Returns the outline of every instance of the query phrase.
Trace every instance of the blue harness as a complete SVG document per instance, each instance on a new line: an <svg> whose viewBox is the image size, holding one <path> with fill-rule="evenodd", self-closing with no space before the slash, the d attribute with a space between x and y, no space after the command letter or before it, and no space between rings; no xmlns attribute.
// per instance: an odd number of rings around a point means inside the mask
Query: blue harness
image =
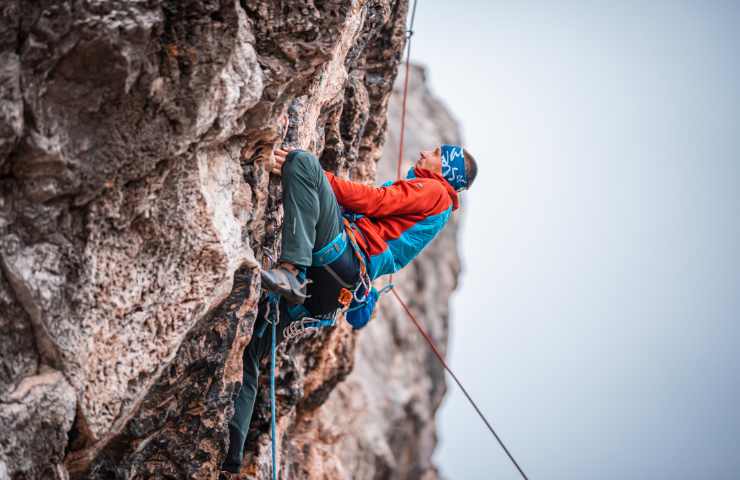
<svg viewBox="0 0 740 480"><path fill-rule="evenodd" d="M352 248L359 253L360 261L364 261L364 257L358 246L348 235L343 227L342 231L325 246L312 254L312 267L324 267L339 285L353 292L357 290L356 285L349 285L337 275L331 267L345 252L348 248ZM341 308L323 315L312 315L302 303L287 307L287 315L293 320L283 331L284 339L292 339L312 331L335 326L337 313L341 312ZM343 217L340 211L340 218L343 224Z"/></svg>
<svg viewBox="0 0 740 480"><path fill-rule="evenodd" d="M359 261L367 265L366 257L354 239L342 227L342 231L325 246L312 254L312 267L323 267L340 286L350 291L357 306L345 311L350 312L364 306L367 300L370 289L369 278L363 279L356 285L348 285L330 266L339 259L348 248L352 248ZM286 313L292 321L289 325L283 329L283 337L289 340L300 336L306 333L324 328L336 326L336 316L343 309L339 308L334 311L320 315L312 315L303 303L287 306ZM354 228L354 221L358 217L350 213L343 215L340 211L340 223L344 224L344 219L346 215L350 224L349 228ZM270 321L266 321L256 333L258 337L262 337ZM358 298L358 292L362 294Z"/></svg>
<svg viewBox="0 0 740 480"><path fill-rule="evenodd" d="M348 241L346 231L342 230L343 231L333 239L324 247L318 251L312 254L312 266L325 266L330 264L337 260L344 252L348 245Z"/></svg>

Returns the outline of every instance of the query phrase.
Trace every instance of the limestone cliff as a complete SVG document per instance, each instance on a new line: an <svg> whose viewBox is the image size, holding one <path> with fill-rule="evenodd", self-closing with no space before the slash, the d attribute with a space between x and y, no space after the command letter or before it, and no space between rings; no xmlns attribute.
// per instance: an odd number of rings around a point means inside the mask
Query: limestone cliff
<svg viewBox="0 0 740 480"><path fill-rule="evenodd" d="M241 374L240 354L250 338L260 296L257 266L276 253L281 217L279 179L268 174L271 149L280 142L279 117L289 114L288 143L317 152L325 168L360 181L373 181L386 133L387 108L404 41L405 1L379 0L304 2L193 0L11 0L0 6L0 391L0 478L216 478L228 437L225 424ZM433 472L429 459L434 442L433 412L443 393L442 377L412 333L385 299L381 319L357 335L344 324L281 350L278 379L280 464L283 478L417 478L416 472ZM457 262L418 262L405 281L441 342L445 339L446 302L439 299L453 288ZM243 478L267 478L269 453L265 402L256 411ZM396 356L404 374L379 391L366 370L383 375L374 355ZM354 431L341 410L364 398L370 415L357 417ZM403 426L400 430L376 422L381 415ZM450 258L452 233L446 233L445 255ZM373 406L366 392L383 392Z"/></svg>

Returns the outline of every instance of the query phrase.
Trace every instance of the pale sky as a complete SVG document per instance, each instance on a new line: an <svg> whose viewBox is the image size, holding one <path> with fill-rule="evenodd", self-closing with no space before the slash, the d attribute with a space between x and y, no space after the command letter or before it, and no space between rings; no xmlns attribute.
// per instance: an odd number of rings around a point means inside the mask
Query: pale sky
<svg viewBox="0 0 740 480"><path fill-rule="evenodd" d="M450 362L531 479L740 479L740 123L740 2L601 2L419 1L412 58L428 66L431 86L461 122L467 146L481 162L479 180L467 196L462 248L466 269L454 301ZM438 464L449 479L516 479L518 474L452 382L441 413Z"/></svg>

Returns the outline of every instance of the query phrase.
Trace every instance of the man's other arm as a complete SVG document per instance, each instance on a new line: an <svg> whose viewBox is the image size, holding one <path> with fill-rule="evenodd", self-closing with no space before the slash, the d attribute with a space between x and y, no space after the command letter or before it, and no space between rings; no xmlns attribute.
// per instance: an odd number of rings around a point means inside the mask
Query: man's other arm
<svg viewBox="0 0 740 480"><path fill-rule="evenodd" d="M399 181L387 187L375 187L339 178L329 172L325 172L339 204L351 212L377 218L387 216L416 214L426 216L440 212L449 206L449 196L443 185L436 181L418 182Z"/></svg>

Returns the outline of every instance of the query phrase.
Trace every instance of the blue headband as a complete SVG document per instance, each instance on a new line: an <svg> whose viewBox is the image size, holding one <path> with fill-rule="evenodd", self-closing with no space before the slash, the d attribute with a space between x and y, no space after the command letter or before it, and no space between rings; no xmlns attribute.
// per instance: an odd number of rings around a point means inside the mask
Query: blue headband
<svg viewBox="0 0 740 480"><path fill-rule="evenodd" d="M462 147L454 145L443 144L441 147L442 171L442 175L455 190L458 191L468 188L468 181L465 170L465 159Z"/></svg>

